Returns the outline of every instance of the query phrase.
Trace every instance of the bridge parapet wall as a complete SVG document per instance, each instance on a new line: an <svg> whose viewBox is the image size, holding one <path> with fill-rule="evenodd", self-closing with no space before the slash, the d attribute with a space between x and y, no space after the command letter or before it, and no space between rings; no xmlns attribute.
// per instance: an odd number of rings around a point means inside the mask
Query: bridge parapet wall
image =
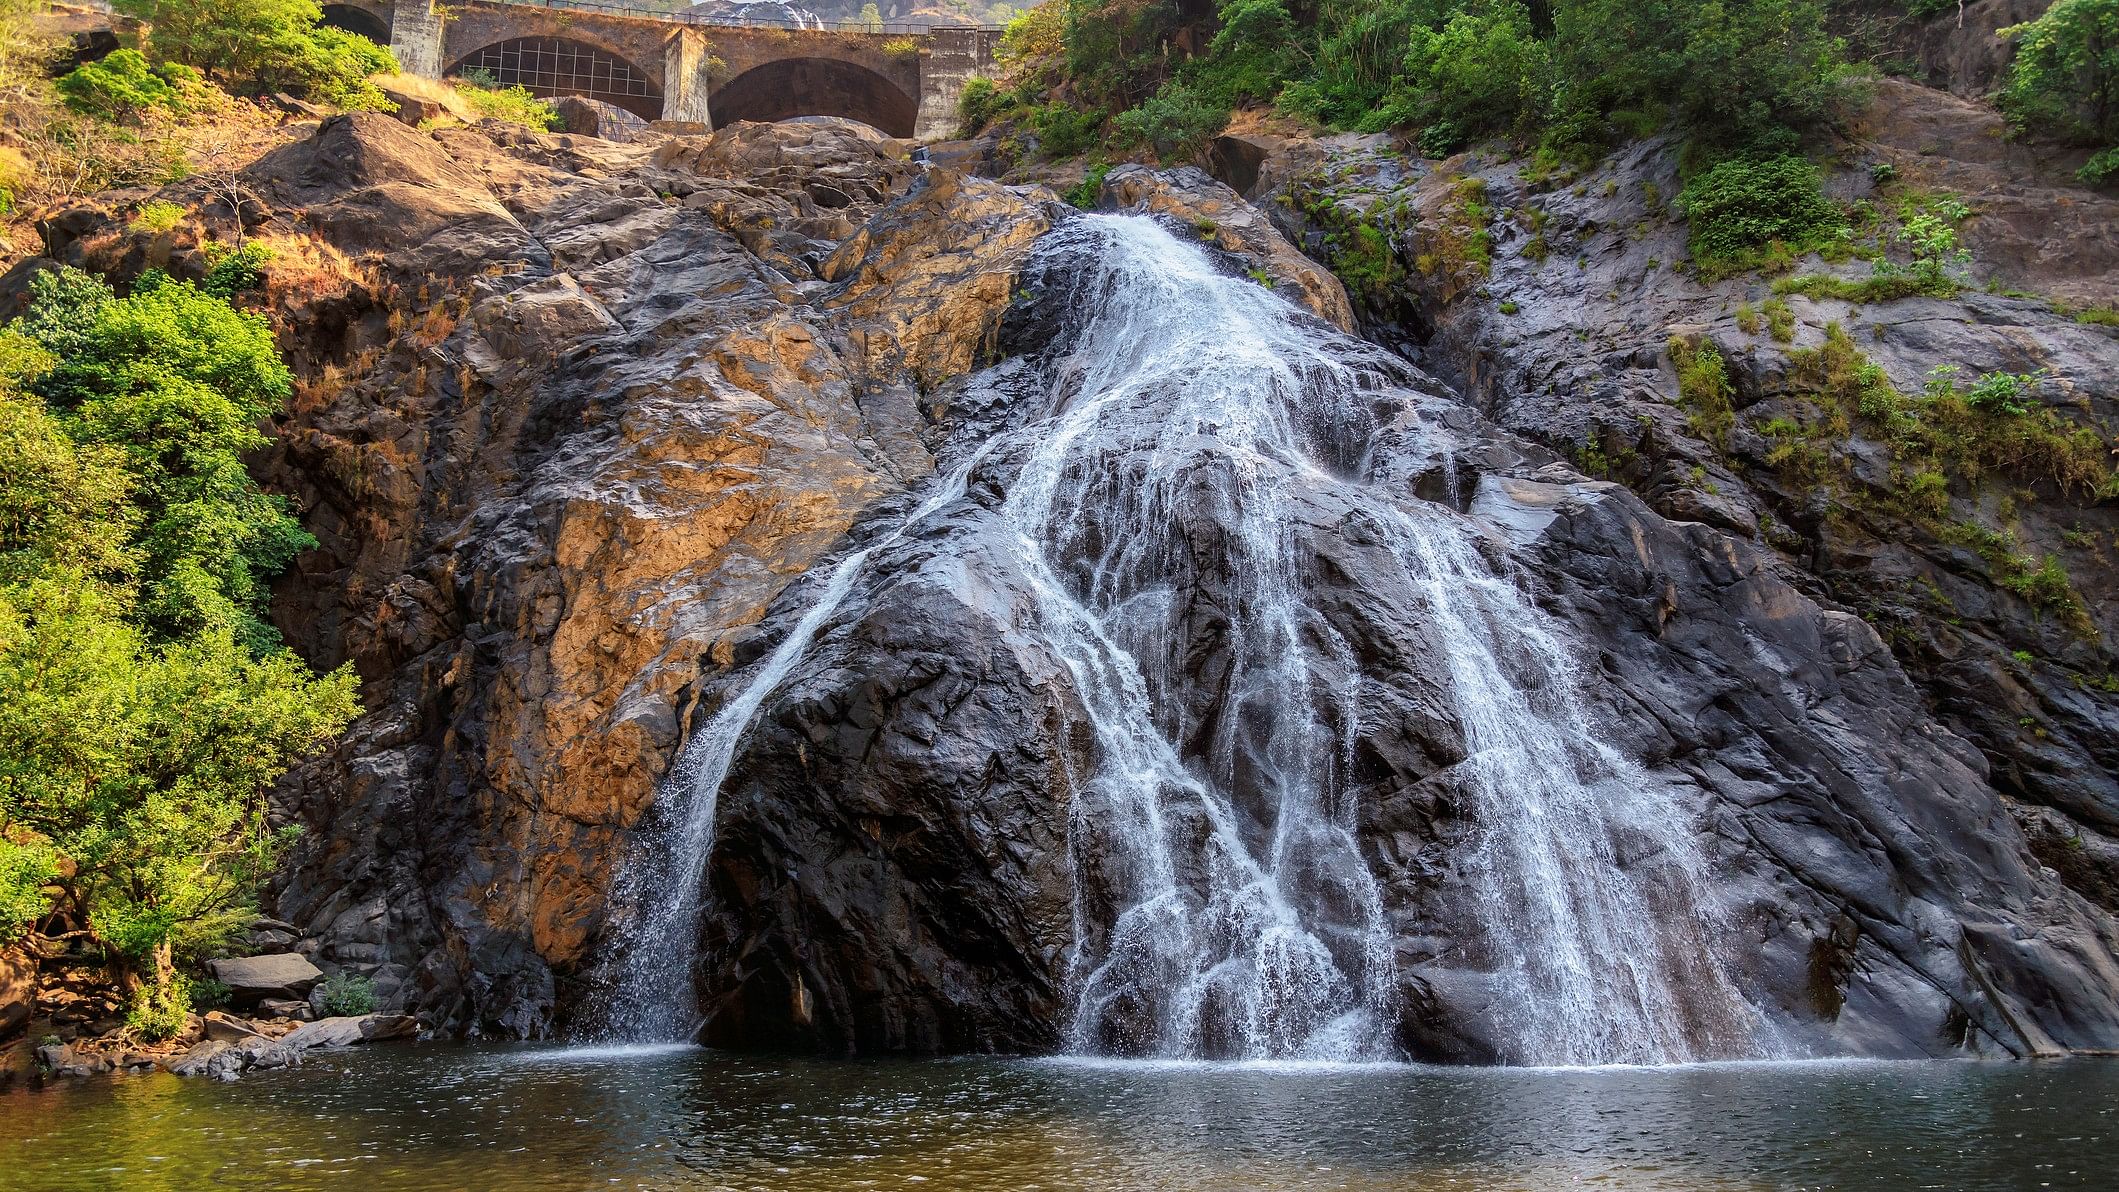
<svg viewBox="0 0 2119 1192"><path fill-rule="evenodd" d="M592 48L623 62L656 93L617 100L646 117L702 123L721 112L720 96L727 93L734 106L723 118L779 119L791 114L832 114L864 119L895 135L931 138L949 135L955 127L957 103L965 80L993 72L999 29L937 26L923 30L854 28L798 29L759 23L710 23L681 14L657 14L589 0L557 0L549 6L500 0L457 0L443 13L432 0L396 0L392 17L392 46L404 71L432 78L452 72L487 49L523 39L554 39Z"/></svg>

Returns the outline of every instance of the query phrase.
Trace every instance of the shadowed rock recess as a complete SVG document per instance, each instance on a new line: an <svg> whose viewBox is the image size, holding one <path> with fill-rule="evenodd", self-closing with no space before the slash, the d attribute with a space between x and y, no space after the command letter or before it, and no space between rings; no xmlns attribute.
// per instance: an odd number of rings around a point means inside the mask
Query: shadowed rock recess
<svg viewBox="0 0 2119 1192"><path fill-rule="evenodd" d="M319 940L316 960L375 976L384 1004L452 1030L537 1037L590 1020L627 934L606 903L678 753L814 605L830 564L873 547L846 594L750 721L719 788L690 982L709 1042L825 1051L1156 1050L1154 994L1081 1002L1090 962L1120 953L1139 865L1098 812L1115 771L1094 688L1021 563L1016 507L1075 388L1096 383L1096 354L1124 288L1083 218L1044 192L911 164L905 144L842 121L733 126L706 137L642 131L634 141L409 127L353 114L253 166L262 227L301 227L372 266L306 317L295 351L316 373L262 466L323 542L278 591L278 623L317 665L356 664L369 710L337 752L295 774L276 799L304 831L275 910ZM1611 823L1591 850L1640 888L1613 905L1650 921L1604 928L1662 940L1636 987L1675 988L1662 1050L1613 1056L2021 1054L2119 1046L2119 925L2035 858L1976 747L1944 725L1872 626L1727 523L1679 519L1490 419L1404 357L1340 332L1370 312L1232 192L1195 171L1125 169L1105 180L1104 206L1152 211L1162 258L1202 265L1252 297L1226 298L1296 352L1289 410L1336 410L1308 458L1268 443L1256 460L1276 492L1274 554L1300 589L1288 640L1331 660L1306 693L1250 690L1252 582L1206 463L1194 486L1158 473L1149 437L1063 474L1091 487L1161 476L1154 554L1166 583L1078 597L1158 603L1149 689L1179 779L1212 787L1230 822L1169 827L1257 844L1274 837L1272 696L1314 701L1324 739L1316 813L1375 894L1373 907L1320 878L1306 923L1341 969L1361 950L1353 924L1384 942L1357 960L1377 1053L1453 1061L1538 1060L1500 975L1539 941L1510 938L1479 858L1521 828L1478 776L1510 749L1468 703L1443 616L1457 575L1523 627L1482 631L1533 720L1581 726L1556 747L1604 803L1661 808L1662 824ZM1086 532L1047 539L1055 585L1086 585L1120 545ZM1205 976L1204 1017L1172 1027L1203 1054L1246 1054ZM1387 526L1419 523L1457 545L1426 588ZM1169 878L1176 906L1220 880L1206 845ZM1448 361L1488 411L1515 374ZM907 527L906 517L954 473L964 492ZM1697 998L1726 986L1741 1026ZM1192 939L1187 955L1216 956L1243 942Z"/></svg>

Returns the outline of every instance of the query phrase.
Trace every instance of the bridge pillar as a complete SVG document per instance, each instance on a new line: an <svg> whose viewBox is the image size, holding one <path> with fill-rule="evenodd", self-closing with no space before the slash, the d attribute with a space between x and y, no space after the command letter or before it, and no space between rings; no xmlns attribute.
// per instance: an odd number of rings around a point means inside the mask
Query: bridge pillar
<svg viewBox="0 0 2119 1192"><path fill-rule="evenodd" d="M937 26L928 31L920 56L920 92L913 136L921 140L953 138L959 120L958 103L964 84L972 77L993 75L999 33L973 28Z"/></svg>
<svg viewBox="0 0 2119 1192"><path fill-rule="evenodd" d="M675 29L664 44L663 99L662 120L697 123L712 126L709 108L711 46L700 29L688 26Z"/></svg>
<svg viewBox="0 0 2119 1192"><path fill-rule="evenodd" d="M447 65L443 50L444 17L434 0L397 0L392 14L390 47L403 73L438 80Z"/></svg>

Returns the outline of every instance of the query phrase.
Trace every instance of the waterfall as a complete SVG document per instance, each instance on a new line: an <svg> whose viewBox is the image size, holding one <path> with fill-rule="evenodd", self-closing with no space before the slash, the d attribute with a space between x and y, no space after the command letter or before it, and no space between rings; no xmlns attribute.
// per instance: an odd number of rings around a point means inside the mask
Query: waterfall
<svg viewBox="0 0 2119 1192"><path fill-rule="evenodd" d="M1044 362L1045 392L947 475L898 527L834 565L796 625L684 748L612 898L626 927L607 1020L611 1035L638 1040L688 1037L699 910L719 790L755 715L837 615L864 572L924 519L964 496L971 469L991 458L1014 582L1030 595L1038 634L1064 666L1087 729L1086 761L1071 771L1068 835L1075 894L1070 1049L1095 1055L1360 1060L1397 1056L1402 983L1386 898L1363 851L1353 769L1365 709L1363 659L1318 601L1318 536L1342 535L1377 544L1403 590L1376 594L1413 615L1434 641L1465 758L1443 775L1473 827L1450 861L1480 922L1440 925L1450 936L1475 936L1502 1058L1519 1063L1659 1062L1762 1053L1760 1024L1713 952L1721 923L1692 826L1673 795L1598 738L1560 629L1480 547L1491 532L1450 505L1420 499L1376 461L1380 402L1397 382L1372 354L1145 217L1087 215L1067 221L1040 245L1042 268L1066 278L1080 317Z"/></svg>
<svg viewBox="0 0 2119 1192"><path fill-rule="evenodd" d="M1346 781L1361 712L1358 662L1311 598L1299 522L1329 508L1389 547L1404 574L1406 603L1424 614L1442 648L1467 757L1449 777L1475 812L1477 836L1457 864L1477 894L1507 1060L1525 1063L1661 1062L1757 1052L1758 1019L1712 953L1717 913L1688 818L1637 769L1597 739L1557 627L1474 547L1481 530L1464 516L1370 473L1375 397L1390 381L1358 366L1351 345L1264 288L1216 269L1205 253L1143 217L1087 217L1054 234L1053 252L1081 252L1091 313L1060 370L1049 417L1003 507L1051 643L1067 663L1094 730L1098 760L1078 781L1071 823L1078 901L1074 1048L1089 1052L1183 1056L1369 1058L1390 1054L1398 981L1380 893L1360 850ZM1218 639L1227 670L1202 675L1195 646Z"/></svg>

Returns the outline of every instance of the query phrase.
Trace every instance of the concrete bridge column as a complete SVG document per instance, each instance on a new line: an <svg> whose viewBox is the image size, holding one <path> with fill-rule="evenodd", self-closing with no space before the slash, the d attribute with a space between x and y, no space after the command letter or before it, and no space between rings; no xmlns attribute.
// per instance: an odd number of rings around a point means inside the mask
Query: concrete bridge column
<svg viewBox="0 0 2119 1192"><path fill-rule="evenodd" d="M403 73L438 80L447 65L443 48L444 18L434 0L397 0L391 19L391 48Z"/></svg>
<svg viewBox="0 0 2119 1192"><path fill-rule="evenodd" d="M665 100L661 119L711 125L709 106L711 48L705 35L697 28L685 27L674 30L664 45L663 96Z"/></svg>
<svg viewBox="0 0 2119 1192"><path fill-rule="evenodd" d="M958 101L965 82L975 76L991 77L995 70L994 54L999 42L999 33L979 29L936 26L926 35L920 56L920 91L913 136L922 140L953 137L958 123Z"/></svg>

